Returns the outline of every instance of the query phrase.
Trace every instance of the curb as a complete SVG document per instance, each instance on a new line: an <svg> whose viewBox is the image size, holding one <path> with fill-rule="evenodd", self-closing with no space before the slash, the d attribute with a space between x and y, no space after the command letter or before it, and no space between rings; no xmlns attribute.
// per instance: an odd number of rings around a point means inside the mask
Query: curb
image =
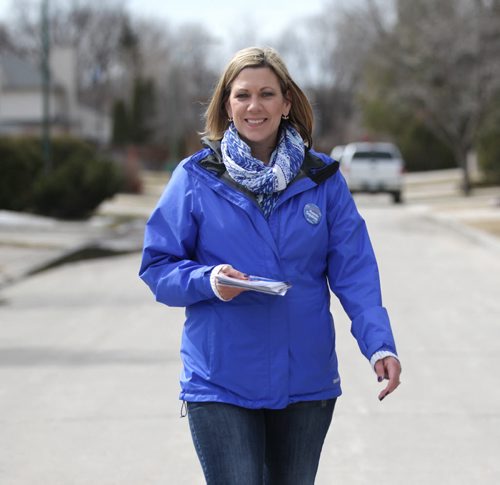
<svg viewBox="0 0 500 485"><path fill-rule="evenodd" d="M21 281L31 276L59 266L85 260L118 256L138 252L142 250L144 222L138 219L126 223L122 223L111 229L103 228L102 234L95 234L91 237L86 238L83 231L79 241L74 241L74 244L54 250L50 255L42 254L30 264L18 266L7 263L8 271L4 274L0 273L0 290L4 289ZM36 253L38 249L34 246L31 250ZM16 247L16 243L9 243L12 247Z"/></svg>
<svg viewBox="0 0 500 485"><path fill-rule="evenodd" d="M432 209L427 206L426 208L428 212L423 216L428 220L439 225L455 232L467 239L486 248L500 253L500 238L497 237L485 232L467 225L467 224L452 217L441 214L432 213Z"/></svg>
<svg viewBox="0 0 500 485"><path fill-rule="evenodd" d="M85 260L97 259L101 258L118 256L135 253L140 251L140 247L119 248L100 241L85 243L63 251L56 256L42 260L28 269L0 279L0 291L15 284L20 282L29 277L65 264L69 264Z"/></svg>

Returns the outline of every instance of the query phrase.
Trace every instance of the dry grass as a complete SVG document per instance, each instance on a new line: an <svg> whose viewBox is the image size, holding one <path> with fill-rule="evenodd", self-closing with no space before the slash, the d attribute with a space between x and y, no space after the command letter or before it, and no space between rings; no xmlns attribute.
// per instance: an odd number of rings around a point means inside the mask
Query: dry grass
<svg viewBox="0 0 500 485"><path fill-rule="evenodd" d="M477 229L484 231L495 236L500 237L500 219L483 219L485 220L466 221L466 224Z"/></svg>

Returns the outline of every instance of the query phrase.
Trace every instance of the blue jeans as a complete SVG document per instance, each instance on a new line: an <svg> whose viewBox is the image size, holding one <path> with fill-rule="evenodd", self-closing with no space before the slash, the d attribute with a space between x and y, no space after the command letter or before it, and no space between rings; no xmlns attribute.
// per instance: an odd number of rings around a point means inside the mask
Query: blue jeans
<svg viewBox="0 0 500 485"><path fill-rule="evenodd" d="M279 410L265 409L248 409L228 404L213 402L196 403L192 402L187 403L189 423L194 444L208 485L313 485L315 479L324 440L332 419L336 398L331 400L300 402Z"/></svg>

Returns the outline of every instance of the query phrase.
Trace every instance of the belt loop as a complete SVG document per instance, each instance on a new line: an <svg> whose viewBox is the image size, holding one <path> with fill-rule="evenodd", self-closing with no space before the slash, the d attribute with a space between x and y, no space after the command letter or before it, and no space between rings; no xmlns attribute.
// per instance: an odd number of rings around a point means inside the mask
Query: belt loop
<svg viewBox="0 0 500 485"><path fill-rule="evenodd" d="M187 402L183 400L181 406L180 414L180 418L186 417L188 412L187 406Z"/></svg>

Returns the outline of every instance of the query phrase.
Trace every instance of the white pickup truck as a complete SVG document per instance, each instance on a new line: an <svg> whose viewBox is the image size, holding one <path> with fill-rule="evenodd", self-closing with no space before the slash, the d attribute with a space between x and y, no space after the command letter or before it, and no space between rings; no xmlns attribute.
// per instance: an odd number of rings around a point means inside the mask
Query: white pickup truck
<svg viewBox="0 0 500 485"><path fill-rule="evenodd" d="M339 147L332 149L332 155L340 164L340 168L352 193L361 192L378 193L382 192L391 194L395 203L400 203L402 199L404 164L401 153L394 144L385 142L354 142L346 145L343 149L339 158Z"/></svg>

